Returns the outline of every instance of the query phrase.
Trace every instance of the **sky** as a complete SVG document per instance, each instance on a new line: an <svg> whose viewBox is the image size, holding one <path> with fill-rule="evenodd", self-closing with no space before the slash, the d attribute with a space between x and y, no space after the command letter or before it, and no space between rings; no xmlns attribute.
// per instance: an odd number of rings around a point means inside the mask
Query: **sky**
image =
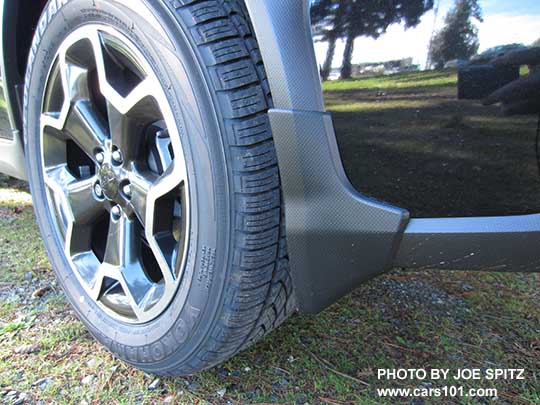
<svg viewBox="0 0 540 405"><path fill-rule="evenodd" d="M397 24L390 26L386 34L376 40L368 38L358 38L355 43L355 52L353 56L353 63L376 62L413 57L414 63L424 66L426 62L429 42L433 28L438 29L444 25L444 18L456 0L440 0L439 11L436 19L434 11L430 11L423 16L421 22L416 28L405 30L402 26ZM480 52L494 46L512 43L521 43L528 45L540 38L540 0L520 0L516 1L504 0L480 0L484 15L484 23L476 23L479 30ZM318 61L321 65L325 58L327 46L323 43L316 43L315 47ZM337 47L333 67L340 67L344 46L342 42Z"/></svg>

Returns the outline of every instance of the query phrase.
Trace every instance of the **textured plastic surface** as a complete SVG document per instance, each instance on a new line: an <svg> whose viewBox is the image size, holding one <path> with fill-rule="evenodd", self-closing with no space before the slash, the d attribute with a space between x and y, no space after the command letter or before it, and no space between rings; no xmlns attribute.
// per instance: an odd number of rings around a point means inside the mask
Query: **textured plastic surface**
<svg viewBox="0 0 540 405"><path fill-rule="evenodd" d="M353 189L345 175L340 158L330 115L324 113L277 110L271 110L270 116L279 161L285 201L287 238L293 279L300 308L303 312L316 313L331 304L364 281L377 275L389 268L398 246L408 215L406 211L388 206L365 198Z"/></svg>
<svg viewBox="0 0 540 405"><path fill-rule="evenodd" d="M309 9L309 0L245 0L252 20L264 62L271 89L275 107L280 109L314 111L324 112L324 101L311 32Z"/></svg>
<svg viewBox="0 0 540 405"><path fill-rule="evenodd" d="M434 268L456 270L506 271L511 272L540 272L540 215L521 216L465 218L412 219L407 228L395 262L396 266L411 268Z"/></svg>
<svg viewBox="0 0 540 405"><path fill-rule="evenodd" d="M363 198L351 185L344 172L330 115L324 113L324 100L311 35L308 0L246 0L265 65L275 107L269 114L278 157L285 206L287 242L295 291L301 311L313 313L320 311L364 281L388 269L391 264L408 216L407 212Z"/></svg>

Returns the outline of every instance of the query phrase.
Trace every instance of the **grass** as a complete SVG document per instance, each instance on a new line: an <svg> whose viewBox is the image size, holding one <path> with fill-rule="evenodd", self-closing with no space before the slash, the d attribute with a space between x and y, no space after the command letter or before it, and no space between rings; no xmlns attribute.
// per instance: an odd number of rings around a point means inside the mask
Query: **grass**
<svg viewBox="0 0 540 405"><path fill-rule="evenodd" d="M457 78L457 73L450 71L434 72L417 72L384 76L379 76L339 81L328 81L323 84L323 91L328 92L344 91L353 92L358 90L379 89L383 88L406 89L422 89L428 87L438 87L451 85L455 85Z"/></svg>
<svg viewBox="0 0 540 405"><path fill-rule="evenodd" d="M220 366L193 377L160 380L154 385L155 377L124 365L92 339L67 304L55 280L42 246L26 184L0 176L0 401L14 402L24 394L28 402L57 403L244 403L376 404L397 402L377 397L377 388L418 387L423 383L417 380L393 381L377 380L377 370L383 368L448 368L453 371L464 368L526 368L526 380L466 381L463 386L475 388L498 388L498 403L536 404L540 402L540 318L539 295L540 275L426 271L408 272L397 269L362 286L318 316L294 316L279 329L253 347ZM350 103L349 113L360 113L355 120L381 120L391 113L395 115L400 106L366 112L362 103L382 103L377 98L403 97L403 110L409 111L422 93L437 96L451 92L451 73L435 77L412 74L404 76L324 84L331 110ZM398 136L390 125L390 136L373 124L367 135L373 148L384 147L416 152L425 148L426 154L433 145L421 145L414 137ZM365 144L353 130L354 121L340 134L340 146L349 145L357 153ZM491 109L489 116L478 114L473 117L498 129L501 123ZM466 148L460 152L463 159L475 159ZM346 165L352 166L351 156L346 154ZM434 382L433 386L443 386L448 382ZM484 403L471 401L449 401L445 402ZM338 128L345 129L337 117ZM43 295L33 296L40 288ZM407 84L415 78L414 87ZM438 202L432 198L427 204Z"/></svg>

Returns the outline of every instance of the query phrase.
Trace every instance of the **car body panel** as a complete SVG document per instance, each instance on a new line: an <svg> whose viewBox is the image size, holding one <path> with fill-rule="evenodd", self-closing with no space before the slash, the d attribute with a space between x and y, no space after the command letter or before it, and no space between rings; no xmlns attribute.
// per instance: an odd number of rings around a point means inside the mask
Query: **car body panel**
<svg viewBox="0 0 540 405"><path fill-rule="evenodd" d="M2 24L0 31L0 72L1 79L0 100L0 172L21 179L26 180L26 170L24 156L24 148L19 127L20 118L14 108L16 104L15 87L14 82L9 80L14 75L9 70L9 65L13 70L16 64L13 58L13 53L10 54L15 45L14 38L10 38L14 31L10 31L9 21L13 21L13 6L14 2L7 2L4 0L0 0L0 20Z"/></svg>

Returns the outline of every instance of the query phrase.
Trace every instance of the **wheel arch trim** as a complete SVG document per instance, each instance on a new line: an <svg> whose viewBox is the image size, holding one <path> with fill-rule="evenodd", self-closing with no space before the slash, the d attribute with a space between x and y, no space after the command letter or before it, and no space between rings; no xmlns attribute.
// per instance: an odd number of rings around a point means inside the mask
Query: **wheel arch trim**
<svg viewBox="0 0 540 405"><path fill-rule="evenodd" d="M408 219L408 211L366 198L354 189L346 176L339 153L331 115L325 112L323 93L312 40L308 0L246 0L265 66L275 106L269 113L279 165L284 202L287 241L293 282L300 309L304 312L315 313L326 307L361 283L389 269L396 253Z"/></svg>

